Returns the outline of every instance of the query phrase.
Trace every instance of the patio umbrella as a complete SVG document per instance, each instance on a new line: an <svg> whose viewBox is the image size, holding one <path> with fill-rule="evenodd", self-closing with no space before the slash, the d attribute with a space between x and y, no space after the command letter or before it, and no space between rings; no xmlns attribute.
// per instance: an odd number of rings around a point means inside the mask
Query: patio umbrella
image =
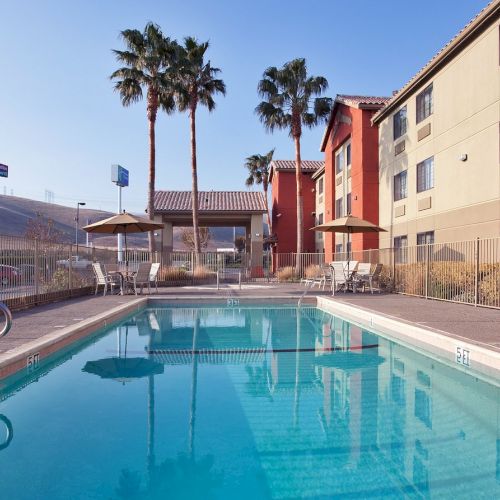
<svg viewBox="0 0 500 500"><path fill-rule="evenodd" d="M127 241L126 237L128 233L136 233L147 232L163 228L165 224L152 222L148 219L143 218L132 215L124 211L122 213L89 225L82 227L87 232L92 233L115 234L125 234L125 255L127 255ZM128 261L126 258L126 264L128 269Z"/></svg>
<svg viewBox="0 0 500 500"><path fill-rule="evenodd" d="M386 230L366 220L350 215L349 216L338 218L312 228L310 229L314 231L347 233L348 237L348 245L349 243L351 234L356 233L386 232ZM350 259L350 252L348 252L348 262Z"/></svg>
<svg viewBox="0 0 500 500"><path fill-rule="evenodd" d="M144 377L163 373L164 369L163 364L154 361L146 358L138 357L129 358L115 357L111 357L92 361L88 361L83 368L85 372L97 375L104 379L112 379L124 383L131 380Z"/></svg>

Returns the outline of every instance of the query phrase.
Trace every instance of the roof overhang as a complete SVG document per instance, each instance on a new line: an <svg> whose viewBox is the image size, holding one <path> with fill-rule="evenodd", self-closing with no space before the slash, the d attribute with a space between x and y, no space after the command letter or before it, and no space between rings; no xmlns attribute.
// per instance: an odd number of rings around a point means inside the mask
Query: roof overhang
<svg viewBox="0 0 500 500"><path fill-rule="evenodd" d="M476 38L487 29L496 21L500 15L500 2L494 0L482 10L473 20L417 73L380 111L373 116L372 120L372 124L377 124L397 108L412 94L429 80L444 66Z"/></svg>

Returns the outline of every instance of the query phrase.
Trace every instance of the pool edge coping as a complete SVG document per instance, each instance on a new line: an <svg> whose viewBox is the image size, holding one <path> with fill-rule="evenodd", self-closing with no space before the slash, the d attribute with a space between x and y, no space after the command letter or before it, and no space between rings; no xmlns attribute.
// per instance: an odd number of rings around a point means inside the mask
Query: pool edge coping
<svg viewBox="0 0 500 500"><path fill-rule="evenodd" d="M317 296L317 306L328 312L353 322L361 326L403 343L414 350L421 350L430 355L441 355L456 368L472 375L476 372L498 380L500 376L500 352L490 348L486 345L472 342L468 339L455 336L450 333L425 326L367 308L356 306L324 296ZM462 365L456 361L457 348L466 349L470 354L471 366Z"/></svg>
<svg viewBox="0 0 500 500"><path fill-rule="evenodd" d="M98 328L105 327L109 324L122 318L131 312L139 309L146 305L148 301L148 297L141 297L120 305L116 306L109 310L90 317L69 326L56 330L55 329L39 338L30 341L22 345L0 354L0 381L12 375L29 366L29 358L38 355L38 357L31 360L35 363L86 337Z"/></svg>

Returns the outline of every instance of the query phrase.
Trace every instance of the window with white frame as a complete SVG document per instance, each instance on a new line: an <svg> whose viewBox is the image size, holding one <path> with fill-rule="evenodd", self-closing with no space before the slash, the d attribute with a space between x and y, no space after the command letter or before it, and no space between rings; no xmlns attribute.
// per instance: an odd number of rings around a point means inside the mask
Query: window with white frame
<svg viewBox="0 0 500 500"><path fill-rule="evenodd" d="M419 123L428 117L433 113L433 85L431 84L416 97L416 123Z"/></svg>
<svg viewBox="0 0 500 500"><path fill-rule="evenodd" d="M351 145L349 142L346 146L346 161L347 167L350 167L351 163Z"/></svg>
<svg viewBox="0 0 500 500"><path fill-rule="evenodd" d="M323 177L321 177L318 181L318 195L324 194L323 193Z"/></svg>
<svg viewBox="0 0 500 500"><path fill-rule="evenodd" d="M398 201L407 197L407 171L405 170L394 176L394 201Z"/></svg>
<svg viewBox="0 0 500 500"><path fill-rule="evenodd" d="M344 165L344 154L342 148L340 151L336 153L335 158L335 170L336 174L338 174L343 171Z"/></svg>
<svg viewBox="0 0 500 500"><path fill-rule="evenodd" d="M417 164L417 192L419 193L430 189L434 187L434 159L435 158L431 157Z"/></svg>
<svg viewBox="0 0 500 500"><path fill-rule="evenodd" d="M338 218L343 216L343 200L344 199L340 198L335 201L335 218Z"/></svg>
<svg viewBox="0 0 500 500"><path fill-rule="evenodd" d="M352 209L351 202L351 193L348 193L346 197L346 215L350 215L352 213L351 210Z"/></svg>
<svg viewBox="0 0 500 500"><path fill-rule="evenodd" d="M394 237L394 257L396 263L407 263L407 252L408 240L407 235L400 236Z"/></svg>
<svg viewBox="0 0 500 500"><path fill-rule="evenodd" d="M335 247L335 253L342 253L343 251L343 245L341 242L340 244L336 244Z"/></svg>
<svg viewBox="0 0 500 500"><path fill-rule="evenodd" d="M397 139L406 133L407 129L407 107L405 106L393 115L393 137L395 141Z"/></svg>
<svg viewBox="0 0 500 500"><path fill-rule="evenodd" d="M426 260L426 254L427 248L423 245L430 245L434 244L434 231L423 232L417 233L417 245L420 246L417 250L417 260L422 261Z"/></svg>

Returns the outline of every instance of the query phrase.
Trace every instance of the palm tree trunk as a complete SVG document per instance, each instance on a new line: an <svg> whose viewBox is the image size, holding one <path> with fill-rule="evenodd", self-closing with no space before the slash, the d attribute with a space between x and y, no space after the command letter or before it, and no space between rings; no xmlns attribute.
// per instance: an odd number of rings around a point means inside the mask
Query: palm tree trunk
<svg viewBox="0 0 500 500"><path fill-rule="evenodd" d="M268 187L265 183L262 190L264 190L265 206L267 218L268 227L269 235L270 237L272 234L272 227L270 213L268 203Z"/></svg>
<svg viewBox="0 0 500 500"><path fill-rule="evenodd" d="M150 148L149 157L149 173L148 196L148 214L150 220L154 220L154 204L155 182L155 132L156 110L151 110L149 121L149 144ZM155 249L154 230L149 233L149 249L151 260L153 257L153 253Z"/></svg>
<svg viewBox="0 0 500 500"><path fill-rule="evenodd" d="M303 251L303 207L302 184L301 154L300 149L300 136L296 135L294 137L296 157L296 185L297 207L297 254L301 254ZM297 260L297 266L299 265Z"/></svg>
<svg viewBox="0 0 500 500"><path fill-rule="evenodd" d="M197 168L196 143L196 127L195 118L196 108L192 107L190 111L191 144L192 179L192 201L193 223L194 248L196 256L196 262L198 262L200 250L200 242L198 218L198 191Z"/></svg>

